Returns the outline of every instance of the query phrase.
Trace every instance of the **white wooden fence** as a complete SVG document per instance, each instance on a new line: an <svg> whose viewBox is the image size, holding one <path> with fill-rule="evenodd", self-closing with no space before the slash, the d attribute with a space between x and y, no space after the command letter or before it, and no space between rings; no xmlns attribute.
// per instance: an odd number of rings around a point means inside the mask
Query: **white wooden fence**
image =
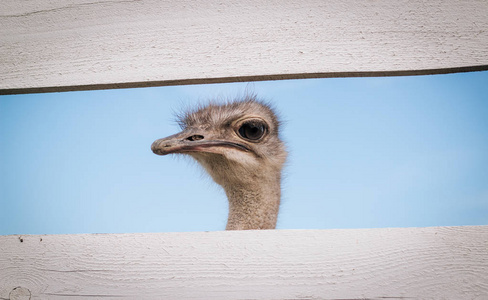
<svg viewBox="0 0 488 300"><path fill-rule="evenodd" d="M256 1L244 0L234 3L214 1L102 0L31 0L27 1L3 0L0 11L0 94L4 94L183 84L296 78L433 74L488 69L488 1L409 1L356 1L348 0ZM0 299L60 298L263 299L392 299L415 298L446 299L488 299L488 226L339 230L306 230L188 233L18 236L0 236Z"/></svg>
<svg viewBox="0 0 488 300"><path fill-rule="evenodd" d="M242 0L237 3L213 0L201 1L117 0L2 0L0 11L0 93L19 93L217 82L317 77L402 75L409 74L431 74L457 71L484 70L488 69L488 3L482 0L451 1L445 0L416 1L408 0L377 0L373 1L333 0L280 1Z"/></svg>
<svg viewBox="0 0 488 300"><path fill-rule="evenodd" d="M340 230L294 230L184 233L17 236L0 236L0 297L5 300L22 291L34 298L107 298L214 299L433 299L488 299L488 226L474 227L454 227Z"/></svg>

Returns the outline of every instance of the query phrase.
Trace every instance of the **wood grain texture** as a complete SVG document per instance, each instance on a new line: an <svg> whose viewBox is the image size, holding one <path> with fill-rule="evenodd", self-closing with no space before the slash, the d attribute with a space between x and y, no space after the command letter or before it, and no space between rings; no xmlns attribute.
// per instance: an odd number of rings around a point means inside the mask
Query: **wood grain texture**
<svg viewBox="0 0 488 300"><path fill-rule="evenodd" d="M488 226L338 230L236 231L228 232L119 234L0 236L0 299L8 299L12 291L29 295L34 299L119 298L202 299L461 299L488 299Z"/></svg>
<svg viewBox="0 0 488 300"><path fill-rule="evenodd" d="M208 1L112 0L24 0L3 0L0 16L0 94L59 91L127 87L319 77L406 75L445 73L488 69L488 2L476 0L459 1L449 0L413 1L409 0L391 1L387 0L367 1L341 0L268 1L244 0L237 2Z"/></svg>

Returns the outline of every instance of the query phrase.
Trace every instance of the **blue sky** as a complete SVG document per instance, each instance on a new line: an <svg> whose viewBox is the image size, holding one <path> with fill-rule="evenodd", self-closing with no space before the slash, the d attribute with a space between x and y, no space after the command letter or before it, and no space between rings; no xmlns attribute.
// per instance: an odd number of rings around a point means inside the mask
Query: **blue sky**
<svg viewBox="0 0 488 300"><path fill-rule="evenodd" d="M227 201L223 192L190 158L154 155L149 148L154 140L176 133L179 129L174 120L174 111L216 98L233 98L248 89L274 104L284 122L282 134L290 153L282 186L283 194L277 229L310 229L488 225L488 71L444 75L400 77L313 79L77 92L0 96L0 235L23 234L156 232L208 231L225 229L227 215Z"/></svg>

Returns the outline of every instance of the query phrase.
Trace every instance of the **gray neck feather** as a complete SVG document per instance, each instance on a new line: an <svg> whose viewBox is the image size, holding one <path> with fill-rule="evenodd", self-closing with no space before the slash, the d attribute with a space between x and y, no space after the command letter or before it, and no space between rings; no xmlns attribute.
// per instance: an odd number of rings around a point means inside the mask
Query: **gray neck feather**
<svg viewBox="0 0 488 300"><path fill-rule="evenodd" d="M276 225L280 201L280 176L272 180L265 180L257 179L253 185L239 186L241 185L232 185L224 187L229 201L229 215L226 230L266 229L274 229Z"/></svg>

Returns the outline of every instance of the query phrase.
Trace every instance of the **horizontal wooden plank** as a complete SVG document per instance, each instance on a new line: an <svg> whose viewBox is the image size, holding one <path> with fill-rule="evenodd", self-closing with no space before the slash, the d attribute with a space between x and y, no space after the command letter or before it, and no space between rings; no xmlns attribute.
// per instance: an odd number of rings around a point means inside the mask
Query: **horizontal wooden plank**
<svg viewBox="0 0 488 300"><path fill-rule="evenodd" d="M184 84L319 77L407 75L445 73L488 69L488 2L475 0L390 1L386 0L370 1L339 0L273 1L242 0L238 2L206 1L171 1L149 0L140 1L88 0L31 0L25 1L3 0L0 16L0 94Z"/></svg>
<svg viewBox="0 0 488 300"><path fill-rule="evenodd" d="M11 299L25 295L35 298L101 298L220 299L418 299L488 299L488 226L453 227L339 230L232 231L224 232L119 234L49 235L0 236L0 299Z"/></svg>

